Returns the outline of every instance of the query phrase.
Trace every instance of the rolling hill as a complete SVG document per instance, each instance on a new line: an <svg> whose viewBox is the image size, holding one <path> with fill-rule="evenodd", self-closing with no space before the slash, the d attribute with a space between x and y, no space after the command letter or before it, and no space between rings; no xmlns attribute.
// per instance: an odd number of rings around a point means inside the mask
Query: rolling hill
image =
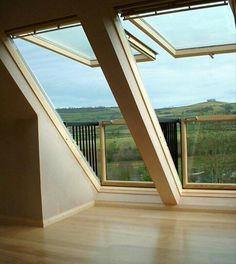
<svg viewBox="0 0 236 264"><path fill-rule="evenodd" d="M232 114L236 114L236 103L230 103L214 101L204 102L186 106L167 108L155 109L156 114L160 118L177 118L192 117L206 115L217 115ZM100 121L117 119L121 119L122 117L119 107L89 107L87 108L62 108L56 109L63 121L68 122L75 122L96 121Z"/></svg>

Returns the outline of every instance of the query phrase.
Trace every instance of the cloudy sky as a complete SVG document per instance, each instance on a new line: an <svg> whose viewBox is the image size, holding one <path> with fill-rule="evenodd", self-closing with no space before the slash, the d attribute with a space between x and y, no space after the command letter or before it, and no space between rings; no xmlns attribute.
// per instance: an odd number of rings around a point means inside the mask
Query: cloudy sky
<svg viewBox="0 0 236 264"><path fill-rule="evenodd" d="M208 99L213 98L219 101L236 102L236 58L235 54L215 55L213 59L209 56L175 59L166 52L154 42L127 22L123 25L149 46L158 52L157 59L153 62L139 63L138 68L152 104L154 108L168 107L186 105L205 101ZM47 50L22 40L18 39L15 42L19 50L27 63L51 101L56 108L63 107L114 106L117 105L102 72L100 68L91 68ZM204 24L203 18L201 23ZM174 20L173 23L178 23Z"/></svg>

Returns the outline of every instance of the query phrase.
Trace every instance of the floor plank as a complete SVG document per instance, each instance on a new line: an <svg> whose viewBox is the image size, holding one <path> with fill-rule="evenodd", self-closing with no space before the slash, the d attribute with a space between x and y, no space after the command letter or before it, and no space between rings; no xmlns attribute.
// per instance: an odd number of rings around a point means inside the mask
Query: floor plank
<svg viewBox="0 0 236 264"><path fill-rule="evenodd" d="M123 264L182 263L209 263L236 264L236 214L174 211L120 208L105 207L99 206L87 210L67 219L47 227L44 229L32 227L3 225L0 226L0 264L11 263L55 263L59 264L66 263L79 263L83 264L102 263Z"/></svg>

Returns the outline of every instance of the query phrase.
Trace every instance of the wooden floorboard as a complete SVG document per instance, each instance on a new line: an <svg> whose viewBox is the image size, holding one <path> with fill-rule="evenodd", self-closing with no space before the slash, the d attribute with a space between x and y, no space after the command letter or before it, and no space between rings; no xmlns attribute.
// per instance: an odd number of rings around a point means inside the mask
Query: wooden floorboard
<svg viewBox="0 0 236 264"><path fill-rule="evenodd" d="M209 263L236 264L236 214L197 212L191 212L122 208L100 207L91 208L65 220L54 224L43 229L34 227L3 225L0 226L0 264L11 263L55 263L60 264L64 263L99 264L113 263L122 264L130 263L134 264L171 263L185 263L192 264Z"/></svg>

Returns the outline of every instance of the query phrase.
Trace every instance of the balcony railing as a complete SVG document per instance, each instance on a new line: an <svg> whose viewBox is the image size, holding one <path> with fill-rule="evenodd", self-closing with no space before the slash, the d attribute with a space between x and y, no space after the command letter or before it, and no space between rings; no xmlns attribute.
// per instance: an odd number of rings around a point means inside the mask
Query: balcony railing
<svg viewBox="0 0 236 264"><path fill-rule="evenodd" d="M94 171L97 176L98 174L98 170L97 149L97 129L100 123L96 122L64 122L65 125L71 134L76 143L93 170Z"/></svg>
<svg viewBox="0 0 236 264"><path fill-rule="evenodd" d="M183 188L226 189L236 189L236 116L231 115L225 116L206 116L187 119L183 119L181 123L182 135L182 153L183 175Z"/></svg>
<svg viewBox="0 0 236 264"><path fill-rule="evenodd" d="M160 120L160 124L172 157L175 165L183 184L183 188L228 189L236 189L236 115L232 116L210 116L185 119ZM114 121L92 122L71 122L65 124L96 175L100 178L102 185L140 187L154 187L153 183L124 120L112 120Z"/></svg>
<svg viewBox="0 0 236 264"><path fill-rule="evenodd" d="M149 175L141 156L138 151L127 126L124 120L112 120L114 121L92 122L65 122L65 124L79 148L98 177L100 178L103 185L130 186L153 187L154 185ZM160 124L175 165L178 171L180 161L179 163L180 150L178 146L178 137L180 121L179 119L174 119L170 120L161 120Z"/></svg>

